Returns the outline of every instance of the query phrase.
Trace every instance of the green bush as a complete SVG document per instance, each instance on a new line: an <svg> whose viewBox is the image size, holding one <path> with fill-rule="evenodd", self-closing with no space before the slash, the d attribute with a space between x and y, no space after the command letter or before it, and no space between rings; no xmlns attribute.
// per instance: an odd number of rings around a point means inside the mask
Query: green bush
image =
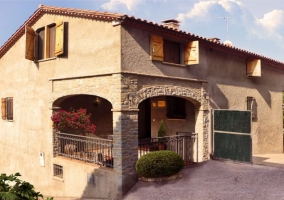
<svg viewBox="0 0 284 200"><path fill-rule="evenodd" d="M148 177L146 178L153 177L163 177L170 176L176 174L183 168L184 164L184 162L180 155L174 152L165 150L166 151L156 151L148 153L139 158L136 164L136 172L137 172L139 176Z"/></svg>
<svg viewBox="0 0 284 200"><path fill-rule="evenodd" d="M167 131L163 118L160 123L160 125L158 131L158 137L165 137L167 135Z"/></svg>
<svg viewBox="0 0 284 200"><path fill-rule="evenodd" d="M0 175L0 200L38 200L39 198L43 199L43 197L41 193L34 190L34 186L31 184L21 180L17 178L22 175L19 173L12 174L8 176L4 173ZM53 200L52 196L51 198L47 198L47 200Z"/></svg>

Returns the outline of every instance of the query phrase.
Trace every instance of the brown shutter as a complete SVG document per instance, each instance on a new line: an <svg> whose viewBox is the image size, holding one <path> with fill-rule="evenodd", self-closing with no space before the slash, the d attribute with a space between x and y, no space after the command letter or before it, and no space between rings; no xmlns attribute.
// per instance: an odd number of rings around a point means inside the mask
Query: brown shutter
<svg viewBox="0 0 284 200"><path fill-rule="evenodd" d="M7 120L13 120L13 98L11 97L7 97L6 99L7 113Z"/></svg>
<svg viewBox="0 0 284 200"><path fill-rule="evenodd" d="M253 60L248 60L247 63L247 76L255 76L260 77L261 75L261 60L259 59L251 59Z"/></svg>
<svg viewBox="0 0 284 200"><path fill-rule="evenodd" d="M56 30L55 47L55 54L54 52L55 56L56 56L60 55L64 53L64 22L62 21L56 23Z"/></svg>
<svg viewBox="0 0 284 200"><path fill-rule="evenodd" d="M4 121L6 118L6 99L5 98L1 98L1 104L2 118Z"/></svg>
<svg viewBox="0 0 284 200"><path fill-rule="evenodd" d="M184 56L185 58L185 63L183 64L188 65L199 64L199 42L197 41L193 41L189 43L185 46L185 52L184 50L185 54Z"/></svg>
<svg viewBox="0 0 284 200"><path fill-rule="evenodd" d="M34 61L35 57L34 54L35 56L35 32L31 27L27 26L25 26L26 43L25 50L25 58L29 60Z"/></svg>
<svg viewBox="0 0 284 200"><path fill-rule="evenodd" d="M55 32L56 34L55 30L55 26L51 26L50 28L49 26L49 56L50 58L55 57Z"/></svg>
<svg viewBox="0 0 284 200"><path fill-rule="evenodd" d="M152 60L163 61L164 57L163 48L163 38L161 36L151 35L150 40L150 55Z"/></svg>

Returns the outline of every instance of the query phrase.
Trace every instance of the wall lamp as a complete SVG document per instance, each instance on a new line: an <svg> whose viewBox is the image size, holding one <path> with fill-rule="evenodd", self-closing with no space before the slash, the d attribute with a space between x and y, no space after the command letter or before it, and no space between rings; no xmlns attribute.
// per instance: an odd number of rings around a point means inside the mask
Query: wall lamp
<svg viewBox="0 0 284 200"><path fill-rule="evenodd" d="M92 103L94 107L98 107L99 103L100 102L99 97L96 97L93 101Z"/></svg>

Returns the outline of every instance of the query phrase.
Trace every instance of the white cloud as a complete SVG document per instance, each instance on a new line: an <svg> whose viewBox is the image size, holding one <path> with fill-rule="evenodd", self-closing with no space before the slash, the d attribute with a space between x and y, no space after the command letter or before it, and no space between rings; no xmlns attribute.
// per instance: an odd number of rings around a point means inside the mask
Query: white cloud
<svg viewBox="0 0 284 200"><path fill-rule="evenodd" d="M280 28L284 28L284 11L280 10L273 10L272 12L266 13L262 19L259 19L260 24L269 31L273 31Z"/></svg>
<svg viewBox="0 0 284 200"><path fill-rule="evenodd" d="M185 14L181 13L178 16L178 20L184 21L182 20L185 18L195 18L201 20L201 19L205 20L207 18L207 14L209 13L210 8L212 8L212 6L217 4L217 2L215 1L201 1L198 3L194 4L194 6L190 11Z"/></svg>
<svg viewBox="0 0 284 200"><path fill-rule="evenodd" d="M110 1L106 3L101 5L101 7L107 10L116 10L117 7L121 5L125 5L129 11L133 10L138 4L142 3L143 0L108 0Z"/></svg>
<svg viewBox="0 0 284 200"><path fill-rule="evenodd" d="M263 18L259 19L255 19L255 21L251 28L248 28L249 32L249 37L257 37L257 38L273 42L276 46L280 46L283 50L284 48L284 38L282 33L284 32L284 11L278 10L274 10L265 14L264 14Z"/></svg>
<svg viewBox="0 0 284 200"><path fill-rule="evenodd" d="M186 13L179 13L177 19L183 22L186 18L193 19L196 21L208 22L209 21L214 17L219 16L224 16L224 14L233 13L235 13L240 14L240 10L243 6L244 5L240 2L235 0L211 0L207 1L200 1L194 5L192 9Z"/></svg>

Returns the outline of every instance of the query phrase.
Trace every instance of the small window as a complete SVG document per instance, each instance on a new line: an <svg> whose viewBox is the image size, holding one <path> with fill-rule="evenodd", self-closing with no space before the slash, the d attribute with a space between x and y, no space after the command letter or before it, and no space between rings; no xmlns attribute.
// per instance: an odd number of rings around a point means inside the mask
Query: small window
<svg viewBox="0 0 284 200"><path fill-rule="evenodd" d="M3 120L13 120L13 99L12 97L8 97L6 98L2 98L1 101L2 117Z"/></svg>
<svg viewBox="0 0 284 200"><path fill-rule="evenodd" d="M199 64L199 41L189 41L188 43L184 43L184 44L168 40L165 40L163 37L155 35L151 35L150 38L150 56L151 60L159 61L176 64L190 65Z"/></svg>
<svg viewBox="0 0 284 200"><path fill-rule="evenodd" d="M175 97L167 97L167 117L170 119L186 119L186 100L181 98Z"/></svg>
<svg viewBox="0 0 284 200"><path fill-rule="evenodd" d="M63 54L64 52L64 23L63 21L59 21L59 22L46 26L35 31L31 27L27 26L26 27L26 51L25 58L32 61L37 60L41 60L55 57Z"/></svg>
<svg viewBox="0 0 284 200"><path fill-rule="evenodd" d="M252 97L248 96L247 99L247 110L250 110L251 111L252 119L255 120L257 119L257 106L256 99Z"/></svg>
<svg viewBox="0 0 284 200"><path fill-rule="evenodd" d="M63 178L63 166L55 164L53 164L53 176L60 178Z"/></svg>
<svg viewBox="0 0 284 200"><path fill-rule="evenodd" d="M37 60L40 60L55 57L55 24L53 24L48 26L47 26L44 28L39 29L37 32Z"/></svg>

